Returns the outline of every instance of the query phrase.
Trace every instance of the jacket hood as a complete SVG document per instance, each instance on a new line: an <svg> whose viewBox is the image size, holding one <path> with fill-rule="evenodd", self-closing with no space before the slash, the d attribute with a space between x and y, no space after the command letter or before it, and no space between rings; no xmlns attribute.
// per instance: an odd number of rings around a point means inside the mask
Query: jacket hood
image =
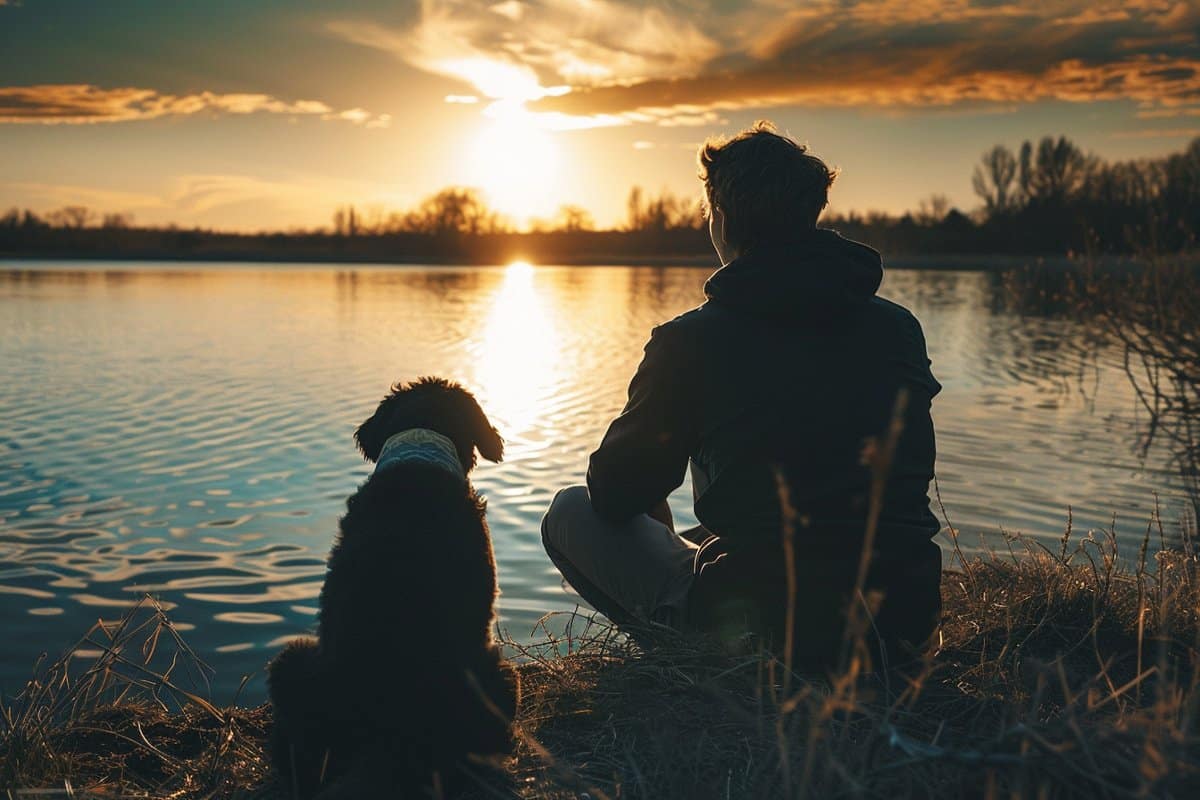
<svg viewBox="0 0 1200 800"><path fill-rule="evenodd" d="M868 302L875 294L881 283L883 274L881 254L866 245L844 238L831 229L814 229L788 242L754 247L713 274L703 288L709 300L731 308L766 317L793 319L799 323L817 320L829 320L850 312Z"/></svg>

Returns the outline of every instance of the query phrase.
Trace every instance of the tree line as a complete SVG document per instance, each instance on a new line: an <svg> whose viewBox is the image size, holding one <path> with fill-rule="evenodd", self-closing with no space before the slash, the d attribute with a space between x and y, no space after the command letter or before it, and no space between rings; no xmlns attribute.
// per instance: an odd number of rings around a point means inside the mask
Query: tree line
<svg viewBox="0 0 1200 800"><path fill-rule="evenodd" d="M426 198L415 207L405 212L387 212L376 206L364 210L353 205L341 206L334 211L331 230L337 235L348 236L411 233L430 235L469 235L513 233L519 230L508 217L489 208L480 192L470 187L448 187ZM704 224L698 200L673 193L668 190L653 194L635 185L630 191L626 203L627 217L616 229L627 232L644 231L701 230ZM573 233L597 230L592 214L580 205L564 204L552 218L533 218L524 228L531 233L563 232Z"/></svg>
<svg viewBox="0 0 1200 800"><path fill-rule="evenodd" d="M945 194L923 198L914 211L899 215L872 212L826 213L821 223L892 254L975 253L1039 253L1129 252L1144 248L1174 252L1194 246L1200 215L1200 137L1182 151L1165 157L1107 162L1061 136L1025 142L1015 150L999 144L983 154L972 175L972 186L982 205L967 211L952 207ZM137 227L129 214L99 214L75 204L42 215L15 208L0 216L0 254L108 255L119 257L126 251L146 251L169 257L172 252L246 250L265 252L270 248L283 248L289 258L312 251L314 258L345 256L349 250L402 258L408 254L435 259L442 255L473 258L500 240L509 245L524 238L554 253L599 247L601 252L668 255L709 254L709 245L698 196L689 197L664 190L656 194L635 185L628 194L625 219L612 230L598 231L590 213L580 206L564 205L550 219L534 219L520 232L509 218L489 207L478 189L448 186L405 211L347 205L336 208L329 227L283 233L235 234L197 229Z"/></svg>
<svg viewBox="0 0 1200 800"><path fill-rule="evenodd" d="M1033 237L1039 245L1048 249L1092 249L1115 252L1145 245L1172 251L1193 245L1200 220L1200 138L1195 139L1181 152L1164 157L1108 162L1084 151L1064 136L1024 142L1016 153L1001 144L984 153L972 176L973 189L984 203L980 215L983 226L1002 235L1010 233Z"/></svg>

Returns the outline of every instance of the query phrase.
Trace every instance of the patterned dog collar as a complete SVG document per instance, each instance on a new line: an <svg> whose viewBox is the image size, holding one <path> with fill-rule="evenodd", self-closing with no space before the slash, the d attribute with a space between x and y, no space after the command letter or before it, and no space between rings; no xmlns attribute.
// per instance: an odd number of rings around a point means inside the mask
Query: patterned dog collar
<svg viewBox="0 0 1200 800"><path fill-rule="evenodd" d="M376 463L375 472L402 463L423 463L437 466L465 479L466 473L460 461L454 443L447 437L430 429L414 428L393 435L386 440Z"/></svg>

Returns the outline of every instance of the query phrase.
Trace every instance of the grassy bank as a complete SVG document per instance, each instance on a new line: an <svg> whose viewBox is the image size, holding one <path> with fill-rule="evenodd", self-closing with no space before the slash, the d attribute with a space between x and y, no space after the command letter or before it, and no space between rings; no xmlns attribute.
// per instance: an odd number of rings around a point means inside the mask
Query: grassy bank
<svg viewBox="0 0 1200 800"><path fill-rule="evenodd" d="M1200 736L1197 732L1200 578L1191 545L1166 550L1162 531L1151 525L1140 552L1117 554L1115 533L1066 536L1053 551L1019 538L985 558L963 559L943 575L945 614L938 652L911 676L862 676L853 657L835 677L788 675L780 661L755 653L731 654L693 640L660 634L652 647L638 646L600 622L583 616L547 621L541 644L519 647L524 690L517 752L498 777L478 786L479 797L598 798L965 796L1200 797ZM77 647L90 653L84 669L59 661L42 669L23 696L5 704L0 745L0 790L43 790L38 796L110 797L281 798L263 755L270 719L269 708L214 708L188 686L203 684L203 668L162 612L149 606L119 623L96 626Z"/></svg>

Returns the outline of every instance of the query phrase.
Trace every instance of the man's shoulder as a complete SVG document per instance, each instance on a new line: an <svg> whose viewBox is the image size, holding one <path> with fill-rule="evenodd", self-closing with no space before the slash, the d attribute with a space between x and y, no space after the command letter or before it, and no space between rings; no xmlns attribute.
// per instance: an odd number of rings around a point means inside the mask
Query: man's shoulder
<svg viewBox="0 0 1200 800"><path fill-rule="evenodd" d="M659 341L673 341L686 338L707 325L711 315L705 311L706 306L702 305L687 311L654 327L651 333L652 339Z"/></svg>
<svg viewBox="0 0 1200 800"><path fill-rule="evenodd" d="M883 297L876 295L867 303L867 314L885 324L903 330L913 330L920 331L921 327L918 319L907 307Z"/></svg>
<svg viewBox="0 0 1200 800"><path fill-rule="evenodd" d="M657 326L654 330L657 335L660 331L668 337L692 335L724 320L730 316L729 311L717 303L707 302L679 315Z"/></svg>

